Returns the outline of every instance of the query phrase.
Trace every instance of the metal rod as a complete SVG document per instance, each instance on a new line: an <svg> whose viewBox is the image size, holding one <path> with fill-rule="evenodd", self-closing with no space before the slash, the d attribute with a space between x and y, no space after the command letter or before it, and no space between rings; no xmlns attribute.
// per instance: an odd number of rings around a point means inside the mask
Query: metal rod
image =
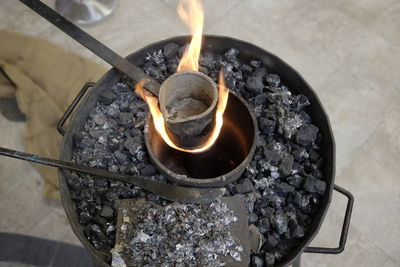
<svg viewBox="0 0 400 267"><path fill-rule="evenodd" d="M137 82L145 79L145 89L158 96L160 84L146 74L138 67L129 62L128 60L122 57L80 28L46 5L39 0L18 0L37 13L65 33L114 67L132 79Z"/></svg>
<svg viewBox="0 0 400 267"><path fill-rule="evenodd" d="M159 182L151 180L149 177L141 176L129 176L116 173L101 169L81 165L74 163L50 158L0 147L0 155L14 158L40 164L84 173L100 177L132 184L152 193L156 194L165 199L172 201L183 203L205 203L210 202L221 197L225 192L224 188L215 189L209 188L197 188L185 187L167 184L163 184Z"/></svg>

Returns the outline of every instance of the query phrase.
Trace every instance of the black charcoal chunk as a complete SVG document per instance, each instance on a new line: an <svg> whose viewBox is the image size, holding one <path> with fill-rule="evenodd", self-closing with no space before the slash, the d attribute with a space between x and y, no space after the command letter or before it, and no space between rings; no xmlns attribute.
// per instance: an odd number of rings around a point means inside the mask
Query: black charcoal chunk
<svg viewBox="0 0 400 267"><path fill-rule="evenodd" d="M141 175L147 176L151 176L156 174L157 173L156 170L153 165L148 165L143 169L142 169L141 173L143 174Z"/></svg>
<svg viewBox="0 0 400 267"><path fill-rule="evenodd" d="M279 166L279 169L281 173L283 176L287 176L291 173L294 160L294 157L290 154L287 155L287 156L283 158Z"/></svg>
<svg viewBox="0 0 400 267"><path fill-rule="evenodd" d="M259 127L262 133L263 133L268 136L272 136L274 133L276 125L276 121L268 118L262 117L259 122Z"/></svg>
<svg viewBox="0 0 400 267"><path fill-rule="evenodd" d="M125 141L124 145L127 150L133 155L137 155L135 154L142 148L142 144L138 143L134 138L129 138Z"/></svg>
<svg viewBox="0 0 400 267"><path fill-rule="evenodd" d="M122 112L119 115L119 124L124 125L122 126L126 126L133 123L133 119L134 117L132 113Z"/></svg>
<svg viewBox="0 0 400 267"><path fill-rule="evenodd" d="M252 74L247 78L246 82L246 86L249 91L256 94L259 94L263 92L264 85L263 80L267 72L266 72L265 68L259 68Z"/></svg>
<svg viewBox="0 0 400 267"><path fill-rule="evenodd" d="M288 220L287 216L283 213L276 213L271 219L271 224L279 235L283 234L288 228Z"/></svg>
<svg viewBox="0 0 400 267"><path fill-rule="evenodd" d="M300 147L292 152L293 157L294 155L295 160L299 162L303 162L309 158L309 155L306 148L302 147Z"/></svg>
<svg viewBox="0 0 400 267"><path fill-rule="evenodd" d="M268 84L272 86L277 87L280 85L280 79L278 75L274 74L269 74L266 76L266 80Z"/></svg>
<svg viewBox="0 0 400 267"><path fill-rule="evenodd" d="M251 60L250 63L251 66L255 68L260 68L261 66L261 62L257 60Z"/></svg>
<svg viewBox="0 0 400 267"><path fill-rule="evenodd" d="M315 178L311 176L307 176L303 186L305 191L312 193L316 193L320 195L322 195L325 193L326 187L326 182Z"/></svg>
<svg viewBox="0 0 400 267"><path fill-rule="evenodd" d="M252 256L251 257L251 266L254 267L263 267L264 265L264 261L260 256L256 256L254 255Z"/></svg>
<svg viewBox="0 0 400 267"><path fill-rule="evenodd" d="M308 146L314 143L317 137L318 129L315 125L310 124L310 125L303 126L299 128L296 134L296 142L302 145Z"/></svg>
<svg viewBox="0 0 400 267"><path fill-rule="evenodd" d="M295 190L295 187L284 182L280 182L282 183L277 183L275 184L275 188L278 194L286 194L292 192L296 191Z"/></svg>
<svg viewBox="0 0 400 267"><path fill-rule="evenodd" d="M266 266L273 266L275 263L275 254L271 253L266 253L265 256L265 260Z"/></svg>
<svg viewBox="0 0 400 267"><path fill-rule="evenodd" d="M252 212L248 215L248 220L250 224L253 224L257 222L258 221L258 217L256 213Z"/></svg>
<svg viewBox="0 0 400 267"><path fill-rule="evenodd" d="M179 46L173 43L168 43L170 44L165 45L163 51L164 49L164 54L167 59L173 58L174 57L178 54L179 50Z"/></svg>
<svg viewBox="0 0 400 267"><path fill-rule="evenodd" d="M266 247L270 249L272 249L276 247L278 245L279 241L279 236L273 232L269 233L268 233L264 236L266 236Z"/></svg>
<svg viewBox="0 0 400 267"><path fill-rule="evenodd" d="M117 152L114 152L114 155L120 164L125 164L127 163L128 159L127 155L119 151L115 151Z"/></svg>
<svg viewBox="0 0 400 267"><path fill-rule="evenodd" d="M289 184L293 186L297 189L301 188L303 184L304 180L305 179L301 176L296 174L288 177L287 176L287 181Z"/></svg>
<svg viewBox="0 0 400 267"><path fill-rule="evenodd" d="M256 105L264 105L267 99L267 95L266 93L262 93L260 94L259 94L256 96L254 101Z"/></svg>
<svg viewBox="0 0 400 267"><path fill-rule="evenodd" d="M99 99L100 103L102 103L106 105L110 105L117 97L117 95L113 92L110 90L103 90L99 95Z"/></svg>
<svg viewBox="0 0 400 267"><path fill-rule="evenodd" d="M111 207L107 206L104 206L101 211L100 216L105 217L112 217L114 213L114 211Z"/></svg>
<svg viewBox="0 0 400 267"><path fill-rule="evenodd" d="M261 233L265 233L269 231L270 231L270 222L269 218L262 218L258 223L258 227Z"/></svg>
<svg viewBox="0 0 400 267"><path fill-rule="evenodd" d="M271 150L267 148L265 148L264 151L265 158L273 164L276 165L282 159L282 155L279 153L275 151Z"/></svg>
<svg viewBox="0 0 400 267"><path fill-rule="evenodd" d="M242 183L236 185L236 191L242 194L249 193L255 191L255 188L253 184L250 180L251 179L245 178Z"/></svg>
<svg viewBox="0 0 400 267"><path fill-rule="evenodd" d="M302 94L299 95L295 97L296 99L296 103L295 110L298 111L302 110L302 109L310 104L310 103L307 97Z"/></svg>

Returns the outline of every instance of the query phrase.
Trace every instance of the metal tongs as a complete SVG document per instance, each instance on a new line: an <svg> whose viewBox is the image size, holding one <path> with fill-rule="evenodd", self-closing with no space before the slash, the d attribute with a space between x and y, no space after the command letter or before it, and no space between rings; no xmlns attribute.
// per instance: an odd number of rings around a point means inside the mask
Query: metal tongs
<svg viewBox="0 0 400 267"><path fill-rule="evenodd" d="M147 191L158 195L162 198L175 202L184 203L206 203L211 202L219 198L225 194L225 188L193 188L161 183L150 179L150 177L142 176L132 176L124 175L97 168L85 166L71 162L64 161L50 158L0 147L0 155L45 165L79 172L94 175L94 178L105 178L131 184L141 188Z"/></svg>

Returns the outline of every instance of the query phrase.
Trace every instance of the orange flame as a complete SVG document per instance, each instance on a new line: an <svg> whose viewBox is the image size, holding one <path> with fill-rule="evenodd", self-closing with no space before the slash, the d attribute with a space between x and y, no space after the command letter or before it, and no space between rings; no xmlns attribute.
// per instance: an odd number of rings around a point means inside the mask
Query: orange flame
<svg viewBox="0 0 400 267"><path fill-rule="evenodd" d="M182 20L183 20L190 30L192 34L192 38L191 42L189 46L186 50L181 60L177 69L177 72L186 71L199 71L199 58L201 49L202 41L202 35L204 20L204 13L203 8L200 1L196 0L181 0L177 8L177 11Z"/></svg>
<svg viewBox="0 0 400 267"><path fill-rule="evenodd" d="M194 149L189 150L176 146L170 138L167 133L165 127L164 119L160 109L157 97L143 89L144 81L137 83L135 87L135 91L138 95L142 97L148 105L153 119L153 122L157 131L163 139L169 146L173 148L184 152L195 153L200 153L205 151L209 149L215 142L218 138L223 124L223 115L227 104L229 93L229 89L225 85L224 77L223 78L222 70L219 74L218 89L218 96L219 94L215 118L215 124L211 134L205 143L201 147Z"/></svg>

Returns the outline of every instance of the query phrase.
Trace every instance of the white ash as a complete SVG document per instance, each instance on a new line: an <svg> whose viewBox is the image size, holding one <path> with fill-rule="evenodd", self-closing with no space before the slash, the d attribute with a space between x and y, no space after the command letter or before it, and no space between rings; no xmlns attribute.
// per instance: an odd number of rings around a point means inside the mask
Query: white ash
<svg viewBox="0 0 400 267"><path fill-rule="evenodd" d="M260 130L259 142L254 156L243 175L235 184L230 184L226 187L231 194L242 194L247 198L246 206L249 216L249 222L258 228L266 241L258 252L252 254L252 262L265 264L269 267L283 260L307 235L314 215L318 210L321 197L325 192L326 185L322 173L323 161L319 154L319 144L323 138L307 113L308 98L302 94L296 95L280 79L278 75L271 73L257 59L247 62L242 62L238 59L239 49L232 48L223 55L217 55L209 52L201 53L200 70L217 82L219 70L223 69L226 83L232 92L245 98L255 112ZM120 82L103 92L98 103L90 114L84 127L75 134L73 160L79 163L126 174L141 174L166 183L165 177L158 172L150 162L144 143L145 119L148 112L146 104L134 94L126 78L122 77ZM121 183L95 179L87 175L74 174L67 178L73 200L75 200L80 223L85 226L85 234L95 247L103 252L109 252L115 242L115 231L106 231L116 224L115 200L127 198L146 198L164 205L168 203L135 187ZM183 49L173 44L169 44L164 51L160 50L148 55L142 69L161 83L176 71ZM101 213L105 206L114 210L112 217L103 217Z"/></svg>
<svg viewBox="0 0 400 267"><path fill-rule="evenodd" d="M132 207L130 211L124 210L124 215L135 214L131 222L122 224L122 229L120 239L126 243L121 243L123 250L121 253L126 262L134 266L175 266L181 264L185 264L185 266L222 266L225 264L220 260L222 256L231 255L236 261L240 261L240 252L243 248L236 243L228 229L229 224L237 220L232 211L227 208L226 204L220 201L216 201L210 204L192 204L186 205L175 203L164 206L148 201L141 205Z"/></svg>

